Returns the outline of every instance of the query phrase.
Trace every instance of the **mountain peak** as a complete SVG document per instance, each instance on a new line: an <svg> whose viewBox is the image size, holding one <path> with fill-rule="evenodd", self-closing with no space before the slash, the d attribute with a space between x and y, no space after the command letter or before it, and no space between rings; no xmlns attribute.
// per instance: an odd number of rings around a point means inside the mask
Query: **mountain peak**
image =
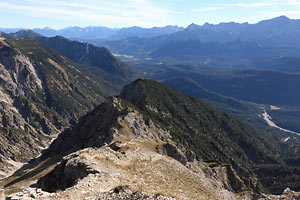
<svg viewBox="0 0 300 200"><path fill-rule="evenodd" d="M195 30L199 28L200 26L194 23L191 24L185 29L190 30Z"/></svg>
<svg viewBox="0 0 300 200"><path fill-rule="evenodd" d="M42 29L47 30L56 30L50 27L45 27Z"/></svg>
<svg viewBox="0 0 300 200"><path fill-rule="evenodd" d="M291 19L283 15L282 16L276 17L270 20L266 20L268 21L280 23L285 23L291 21Z"/></svg>
<svg viewBox="0 0 300 200"><path fill-rule="evenodd" d="M264 162L275 159L274 155L276 150L269 144L269 140L267 135L233 118L229 115L220 111L201 100L181 93L162 84L156 81L147 79L137 79L136 81L124 87L120 95L109 99L87 115L81 118L80 122L75 126L62 132L58 137L43 154L42 158L47 158L52 156L80 150L87 147L94 147L101 148L108 144L113 149L118 149L122 147L114 141L124 142L124 137L135 138L149 142L167 143L165 147L176 154L169 155L185 165L188 159L184 155L188 152L193 152L195 158L200 158L203 160L214 160L218 162L231 165L242 174L247 174L247 178L241 177L240 186L232 189L237 192L245 189L244 180L250 181L250 185L257 183L249 178L254 176L249 167L251 163ZM242 142L238 142L230 138L241 138ZM231 146L233 149L223 149L222 146ZM171 144L179 144L177 149ZM227 139L220 140L220 136ZM235 154L239 152L242 154Z"/></svg>
<svg viewBox="0 0 300 200"><path fill-rule="evenodd" d="M14 33L7 34L7 38L12 39L17 39L30 37L33 38L41 37L43 36L29 29L22 29Z"/></svg>
<svg viewBox="0 0 300 200"><path fill-rule="evenodd" d="M282 20L289 20L291 18L286 17L288 16L283 15L275 18L273 19Z"/></svg>
<svg viewBox="0 0 300 200"><path fill-rule="evenodd" d="M258 24L269 22L278 23L284 23L290 21L291 19L283 15L278 17L277 17L267 20L260 21Z"/></svg>
<svg viewBox="0 0 300 200"><path fill-rule="evenodd" d="M198 161L194 152L172 141L170 131L160 126L158 122L146 116L136 107L120 98L113 97L82 118L78 125L64 131L58 137L43 154L43 159L53 156L68 155L63 157L56 167L37 181L37 186L43 190L51 193L56 192L60 194L59 199L89 199L97 194L97 199L171 199L164 196L176 199L223 199L225 192L229 199L234 199L234 191L239 192L239 188L246 190L246 186L231 166L220 166L218 171L223 171L219 174L231 174L226 181L214 177L221 177L202 161ZM152 81L139 79L128 86L148 86L157 84ZM124 192L131 190L138 192L124 196ZM101 195L111 194L115 198L106 198ZM230 184L234 180L239 186ZM24 191L22 195L27 196L28 192ZM251 177L247 177L248 184ZM87 191L84 195L81 191ZM49 194L43 192L45 196Z"/></svg>

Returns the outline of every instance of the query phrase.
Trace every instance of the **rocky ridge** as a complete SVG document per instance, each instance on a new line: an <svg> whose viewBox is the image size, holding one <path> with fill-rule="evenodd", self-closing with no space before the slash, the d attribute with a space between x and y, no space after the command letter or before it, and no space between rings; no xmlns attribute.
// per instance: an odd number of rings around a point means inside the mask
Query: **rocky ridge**
<svg viewBox="0 0 300 200"><path fill-rule="evenodd" d="M78 123L60 134L35 162L50 162L54 159L61 158L59 163L46 169L46 165L37 169L34 163L26 169L22 168L19 172L20 176L13 177L5 185L10 194L19 183L23 181L21 196L30 196L33 189L24 189L24 184L43 192L39 195L33 194L38 199L95 199L99 198L118 199L113 191L120 191L120 199L143 194L149 197L163 197L177 199L260 199L277 198L277 196L271 196L263 195L263 190L258 177L252 169L266 163L273 163L281 161L270 152L277 152L271 141L264 141L256 138L267 137L264 133L250 128L243 123L197 99L182 94L154 81L140 79L125 87L118 97L112 97L89 113L80 119ZM28 176L31 181L27 183ZM213 145L212 149L207 145Z"/></svg>
<svg viewBox="0 0 300 200"><path fill-rule="evenodd" d="M49 38L45 37L35 37L38 41L54 49L74 62L78 64L78 66L85 70L90 71L95 75L100 78L111 82L117 85L121 88L122 86L127 84L139 77L140 77L139 73L123 62L114 57L108 49L104 47L98 47L88 43L83 43L69 40L61 36L58 36Z"/></svg>
<svg viewBox="0 0 300 200"><path fill-rule="evenodd" d="M26 162L38 154L50 142L51 137L55 136L65 128L76 122L81 115L94 108L94 106L104 101L104 97L115 93L114 87L106 82L100 82L79 69L73 62L51 49L32 39L24 39L14 40L0 39L0 146L0 165L1 171L0 176L6 176L11 170L11 168L21 162Z"/></svg>
<svg viewBox="0 0 300 200"><path fill-rule="evenodd" d="M255 194L249 192L241 195L235 194L227 176L228 166L220 166L211 168L202 161L197 161L193 153L175 144L171 139L170 133L151 121L147 122L136 108L126 107L122 99L112 98L107 103L97 107L98 112L94 112L83 118L80 123L90 127L89 131L76 131L80 126L72 128L74 135L71 137L87 141L85 148L78 144L82 149L76 151L77 146L68 146L60 142L66 138L67 131L63 132L52 144L44 154L44 158L62 152L74 152L62 158L61 162L48 174L39 179L37 186L46 192L35 193L37 190L28 189L21 193L12 195L12 200L18 196L40 199L244 199ZM115 118L115 123L111 124L110 128L100 134L97 130L101 129L101 125L89 120L91 116L95 117L95 113L101 113L98 117L112 113ZM104 112L98 111L104 108L108 109Z"/></svg>

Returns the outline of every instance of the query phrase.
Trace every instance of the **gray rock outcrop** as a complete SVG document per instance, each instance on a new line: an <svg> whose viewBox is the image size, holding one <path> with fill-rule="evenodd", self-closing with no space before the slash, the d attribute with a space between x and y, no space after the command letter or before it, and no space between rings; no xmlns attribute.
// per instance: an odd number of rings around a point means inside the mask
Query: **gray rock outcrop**
<svg viewBox="0 0 300 200"><path fill-rule="evenodd" d="M53 171L40 179L37 184L42 190L49 192L55 192L58 190L64 190L67 188L71 187L76 184L79 180L85 177L90 174L96 174L100 172L96 170L91 166L91 164L85 159L81 159L78 153L75 153L68 156L64 157L62 161L57 165Z"/></svg>

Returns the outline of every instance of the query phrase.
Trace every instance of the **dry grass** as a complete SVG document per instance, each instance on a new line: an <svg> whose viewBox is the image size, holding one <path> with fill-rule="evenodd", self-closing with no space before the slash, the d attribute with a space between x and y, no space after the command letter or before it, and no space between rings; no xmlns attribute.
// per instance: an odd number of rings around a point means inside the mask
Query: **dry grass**
<svg viewBox="0 0 300 200"><path fill-rule="evenodd" d="M282 109L276 106L270 105L270 109L273 110L279 110Z"/></svg>
<svg viewBox="0 0 300 200"><path fill-rule="evenodd" d="M65 70L58 64L54 61L52 59L48 58L47 61L57 69L62 72L65 79L65 81L66 79L68 83L69 81L69 79L67 74Z"/></svg>
<svg viewBox="0 0 300 200"><path fill-rule="evenodd" d="M131 141L127 146L133 145L127 150L125 158L116 158L119 152L109 155L98 155L93 158L98 160L100 166L107 166L114 171L118 171L121 177L118 179L127 180L127 182L121 182L124 184L128 184L133 191L142 191L154 194L160 194L178 199L200 199L217 199L214 193L214 189L210 190L204 187L200 176L192 172L180 163L171 158L155 153L155 151L149 151L149 149L155 150L157 143L138 142L136 143ZM141 147L137 149L135 145Z"/></svg>
<svg viewBox="0 0 300 200"><path fill-rule="evenodd" d="M11 46L9 45L5 42L5 38L0 38L0 43L1 43L6 46L9 47Z"/></svg>
<svg viewBox="0 0 300 200"><path fill-rule="evenodd" d="M202 196L209 197L206 199L216 199L214 195L211 191L207 191L202 185L200 180L183 167L182 169L178 168L180 164L176 165L172 165L169 161L162 159L153 162L145 161L141 161L140 159L136 159L131 161L127 166L122 168L129 173L130 173L132 180L139 183L134 189L139 191L143 191L151 193L158 193L162 195L179 199L186 197L190 199L196 199Z"/></svg>
<svg viewBox="0 0 300 200"><path fill-rule="evenodd" d="M35 165L30 165L25 169L23 170L21 169L17 171L11 176L7 178L0 181L0 187L4 187L6 195L8 195L21 191L24 187L28 187L32 184L36 183L37 180L42 177L49 173L55 166L55 165L60 159L60 157L54 157L52 158L44 161Z"/></svg>

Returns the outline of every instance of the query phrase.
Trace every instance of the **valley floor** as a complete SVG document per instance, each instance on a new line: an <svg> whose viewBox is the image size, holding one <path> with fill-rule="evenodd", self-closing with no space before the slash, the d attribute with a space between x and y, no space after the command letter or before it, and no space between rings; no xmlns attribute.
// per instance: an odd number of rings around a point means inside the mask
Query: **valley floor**
<svg viewBox="0 0 300 200"><path fill-rule="evenodd" d="M300 133L299 133L289 130L283 128L278 126L273 120L272 122L272 117L268 114L266 110L265 109L263 115L262 113L263 118L267 123L270 127L273 127L285 132L286 132L298 135L300 136Z"/></svg>

